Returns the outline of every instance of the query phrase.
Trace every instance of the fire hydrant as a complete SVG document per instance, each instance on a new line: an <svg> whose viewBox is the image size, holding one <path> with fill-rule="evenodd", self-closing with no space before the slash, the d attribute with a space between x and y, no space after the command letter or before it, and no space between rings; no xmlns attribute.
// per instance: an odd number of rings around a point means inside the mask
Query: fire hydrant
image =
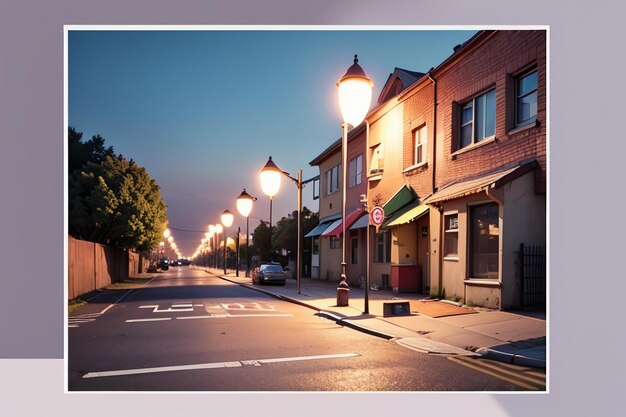
<svg viewBox="0 0 626 417"><path fill-rule="evenodd" d="M341 276L341 281L337 288L337 306L348 306L349 296L349 287L346 281L346 277L343 273Z"/></svg>

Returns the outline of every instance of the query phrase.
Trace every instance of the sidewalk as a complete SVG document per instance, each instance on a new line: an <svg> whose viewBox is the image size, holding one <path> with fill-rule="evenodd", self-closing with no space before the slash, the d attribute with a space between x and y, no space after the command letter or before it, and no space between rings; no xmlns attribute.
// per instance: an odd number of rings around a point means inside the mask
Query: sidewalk
<svg viewBox="0 0 626 417"><path fill-rule="evenodd" d="M388 339L394 339L403 346L426 353L478 356L513 364L538 368L546 368L546 325L545 313L532 313L510 312L465 307L457 310L468 314L443 315L439 318L415 311L426 304L435 303L444 309L455 303L444 301L419 302L428 298L416 293L395 293L390 290L369 290L369 314L364 314L364 289L349 288L349 306L337 307L337 283L317 279L301 278L299 294L296 280L288 278L285 286L252 285L251 279L245 277L245 271L240 271L238 278L233 270L224 275L223 270L205 269L209 273L219 276L226 280L317 310L319 315L364 332ZM384 303L408 302L410 306L410 315L384 317Z"/></svg>

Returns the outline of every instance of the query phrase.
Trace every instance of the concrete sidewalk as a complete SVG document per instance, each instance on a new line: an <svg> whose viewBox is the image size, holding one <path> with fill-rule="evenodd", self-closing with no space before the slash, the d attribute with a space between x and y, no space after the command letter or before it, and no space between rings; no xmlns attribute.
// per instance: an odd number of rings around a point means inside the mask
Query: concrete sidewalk
<svg viewBox="0 0 626 417"><path fill-rule="evenodd" d="M433 318L421 313L416 313L412 307L410 315L384 317L384 303L406 301L413 307L417 301L428 297L415 293L395 293L389 290L369 290L369 314L363 314L365 290L349 288L349 306L337 307L337 282L306 278L301 278L299 294L296 280L288 278L285 286L253 285L250 278L245 278L245 271L240 271L238 278L232 270L225 275L223 270L205 269L207 272L237 284L244 285L267 294L314 309L321 315L349 327L388 339L396 339L399 344L418 351L428 353L479 356L508 363L539 368L546 368L546 333L547 327L545 313L528 313L508 312L469 307L474 313Z"/></svg>

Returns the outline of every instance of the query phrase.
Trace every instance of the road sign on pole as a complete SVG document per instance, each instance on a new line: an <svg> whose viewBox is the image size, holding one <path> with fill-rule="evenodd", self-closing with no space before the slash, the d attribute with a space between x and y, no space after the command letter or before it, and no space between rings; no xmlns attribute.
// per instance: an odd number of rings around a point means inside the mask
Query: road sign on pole
<svg viewBox="0 0 626 417"><path fill-rule="evenodd" d="M385 218L385 216L383 208L379 206L375 206L371 211L370 216L371 223L372 223L377 226L380 226L383 222Z"/></svg>

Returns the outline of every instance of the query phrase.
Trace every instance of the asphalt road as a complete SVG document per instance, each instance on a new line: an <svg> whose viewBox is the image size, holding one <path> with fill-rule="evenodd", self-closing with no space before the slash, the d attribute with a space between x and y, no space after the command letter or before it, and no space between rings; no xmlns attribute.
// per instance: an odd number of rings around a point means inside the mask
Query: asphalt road
<svg viewBox="0 0 626 417"><path fill-rule="evenodd" d="M68 391L393 391L506 391L528 389L511 378L502 378L460 361L410 350L390 341L337 325L332 321L315 315L315 311L209 275L202 271L187 267L178 267L162 273L139 290L105 292L71 314L68 332Z"/></svg>

